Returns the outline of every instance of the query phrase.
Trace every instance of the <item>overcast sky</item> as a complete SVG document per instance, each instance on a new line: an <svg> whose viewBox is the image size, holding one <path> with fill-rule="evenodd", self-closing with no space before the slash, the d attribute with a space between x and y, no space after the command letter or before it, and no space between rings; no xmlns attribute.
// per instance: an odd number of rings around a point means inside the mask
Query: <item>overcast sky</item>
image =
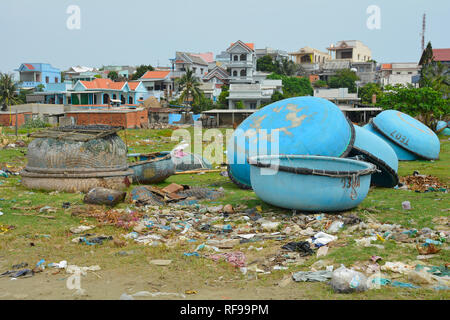
<svg viewBox="0 0 450 320"><path fill-rule="evenodd" d="M124 1L106 0L0 0L0 72L11 72L24 62L38 62L49 63L63 70L76 65L99 67L103 65L131 65L146 64L168 66L176 51L220 53L236 40L255 43L256 48L270 47L290 51L309 46L325 51L327 46L340 40L360 40L371 48L373 58L379 62L409 62L418 61L420 56L420 37L423 13L427 14L426 42L431 41L434 48L450 48L450 0L286 0L128 0ZM381 28L370 30L365 23L369 17L366 11L369 5L377 5L381 11ZM70 30L67 26L69 16L66 12L69 5L77 5L81 12L81 29Z"/></svg>

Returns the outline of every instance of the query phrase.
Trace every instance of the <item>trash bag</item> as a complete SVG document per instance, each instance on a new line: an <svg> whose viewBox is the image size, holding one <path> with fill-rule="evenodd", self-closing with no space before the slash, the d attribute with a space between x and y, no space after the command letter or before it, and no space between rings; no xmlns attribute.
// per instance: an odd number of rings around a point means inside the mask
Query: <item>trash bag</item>
<svg viewBox="0 0 450 320"><path fill-rule="evenodd" d="M359 272L349 269L344 266L342 266L334 271L332 275L330 284L332 288L335 292L342 293L362 292L368 290L367 283L367 277L363 274Z"/></svg>
<svg viewBox="0 0 450 320"><path fill-rule="evenodd" d="M314 252L310 247L310 243L305 241L300 241L302 242L290 242L282 246L282 250L283 249L291 251L295 251L300 253L300 256L306 256L314 254Z"/></svg>

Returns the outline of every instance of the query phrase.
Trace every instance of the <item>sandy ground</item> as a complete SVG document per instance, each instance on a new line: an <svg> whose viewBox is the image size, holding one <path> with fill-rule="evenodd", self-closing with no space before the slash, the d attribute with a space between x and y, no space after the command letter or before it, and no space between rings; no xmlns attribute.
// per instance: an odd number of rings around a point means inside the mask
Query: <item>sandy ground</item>
<svg viewBox="0 0 450 320"><path fill-rule="evenodd" d="M0 300L12 300L21 299L32 300L36 299L41 300L70 300L75 299L118 300L123 293L132 294L141 291L175 293L184 294L186 290L195 290L197 294L185 294L185 298L177 296L141 297L134 298L138 300L150 299L177 300L221 300L260 299L264 300L277 299L302 299L301 289L292 282L282 288L276 282L271 286L260 288L251 285L244 288L239 288L223 281L216 281L199 286L198 282L176 279L157 279L147 275L125 274L119 271L98 271L94 273L90 272L85 276L81 276L81 288L85 290L85 295L76 294L76 290L69 290L65 282L70 275L63 273L55 275L43 272L32 277L13 280L8 277L0 278Z"/></svg>

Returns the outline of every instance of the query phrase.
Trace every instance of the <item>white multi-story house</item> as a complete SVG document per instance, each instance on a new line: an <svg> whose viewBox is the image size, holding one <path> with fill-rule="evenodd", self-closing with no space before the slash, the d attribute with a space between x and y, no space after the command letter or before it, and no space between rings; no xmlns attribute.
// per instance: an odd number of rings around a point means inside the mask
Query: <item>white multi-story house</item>
<svg viewBox="0 0 450 320"><path fill-rule="evenodd" d="M242 102L245 109L255 109L260 107L264 103L269 103L273 94L277 91L282 93L282 80L269 80L265 79L261 83L245 84L240 83L236 84L230 84L229 96L227 97L229 109L236 109L236 105L238 102Z"/></svg>
<svg viewBox="0 0 450 320"><path fill-rule="evenodd" d="M393 85L400 84L405 85L413 83L413 77L419 74L420 66L416 63L389 63L383 64L381 66L379 79L382 86L389 85Z"/></svg>
<svg viewBox="0 0 450 320"><path fill-rule="evenodd" d="M256 71L256 56L253 43L245 43L241 41L234 42L230 46L226 51L229 55L229 62L227 68L230 75L230 83L235 84L240 83L245 84L249 84L253 83L253 75Z"/></svg>

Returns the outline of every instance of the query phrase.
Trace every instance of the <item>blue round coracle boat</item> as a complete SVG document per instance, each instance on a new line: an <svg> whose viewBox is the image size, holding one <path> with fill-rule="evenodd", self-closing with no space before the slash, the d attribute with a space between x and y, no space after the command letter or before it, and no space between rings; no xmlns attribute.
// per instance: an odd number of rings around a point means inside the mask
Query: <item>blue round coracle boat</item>
<svg viewBox="0 0 450 320"><path fill-rule="evenodd" d="M450 128L446 128L442 131L443 135L448 136L450 136Z"/></svg>
<svg viewBox="0 0 450 320"><path fill-rule="evenodd" d="M163 181L175 173L175 166L172 161L170 152L156 152L158 153L142 154L129 154L127 155L130 160L135 159L137 162L129 162L129 168L133 170L133 183L135 182L141 184L149 184L158 183Z"/></svg>
<svg viewBox="0 0 450 320"><path fill-rule="evenodd" d="M418 156L401 147L393 142L384 135L374 128L373 123L372 125L373 120L371 120L367 125L363 126L363 128L371 132L379 137L384 141L393 149L397 156L399 161L412 161L420 159Z"/></svg>
<svg viewBox="0 0 450 320"><path fill-rule="evenodd" d="M398 158L394 150L381 138L370 131L356 125L354 125L356 136L353 148L349 156L361 156L363 160L374 164L380 171L372 175L372 184L378 186L391 188L398 184L398 177L397 173L398 169Z"/></svg>
<svg viewBox="0 0 450 320"><path fill-rule="evenodd" d="M396 110L385 110L373 119L373 126L379 131L392 141L403 148L420 157L430 160L439 159L440 143L436 134L429 128L419 121L408 115Z"/></svg>
<svg viewBox="0 0 450 320"><path fill-rule="evenodd" d="M349 159L318 156L294 155L285 155L275 156L253 156L248 160L251 164L251 181L253 190L263 201L279 207L307 211L344 211L355 207L365 199L370 188L371 174L377 170L374 165L366 162Z"/></svg>
<svg viewBox="0 0 450 320"><path fill-rule="evenodd" d="M314 97L295 97L273 103L259 110L242 122L233 134L227 145L228 171L230 179L241 188L251 188L250 169L247 159L252 156L274 154L318 155L336 157L345 157L351 150L354 140L354 128L337 106L325 99Z"/></svg>
<svg viewBox="0 0 450 320"><path fill-rule="evenodd" d="M436 125L436 133L440 133L442 131L446 128L447 128L447 122L445 121L438 121Z"/></svg>

